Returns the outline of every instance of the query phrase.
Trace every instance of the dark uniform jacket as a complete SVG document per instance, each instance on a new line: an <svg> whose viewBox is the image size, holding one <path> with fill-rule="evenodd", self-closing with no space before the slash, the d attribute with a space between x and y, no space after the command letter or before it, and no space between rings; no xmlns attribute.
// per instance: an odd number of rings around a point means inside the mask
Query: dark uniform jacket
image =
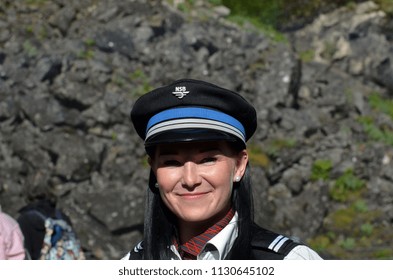
<svg viewBox="0 0 393 280"><path fill-rule="evenodd" d="M255 224L254 224L252 228L251 255L246 259L253 260L279 260L284 259L287 254L294 248L299 245L303 245L304 244L298 243L287 237L273 232L265 229ZM143 243L139 243L130 253L129 258L131 260L143 260ZM229 252L227 258L230 259L236 259L236 256L232 256L231 252Z"/></svg>

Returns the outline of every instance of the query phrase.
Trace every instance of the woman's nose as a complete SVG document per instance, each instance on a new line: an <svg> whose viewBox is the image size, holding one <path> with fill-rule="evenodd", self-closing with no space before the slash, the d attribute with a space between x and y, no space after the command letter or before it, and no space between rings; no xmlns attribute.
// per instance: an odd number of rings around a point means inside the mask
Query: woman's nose
<svg viewBox="0 0 393 280"><path fill-rule="evenodd" d="M182 182L183 187L190 188L194 188L200 184L201 182L201 178L198 172L198 165L193 162L186 162L183 167Z"/></svg>

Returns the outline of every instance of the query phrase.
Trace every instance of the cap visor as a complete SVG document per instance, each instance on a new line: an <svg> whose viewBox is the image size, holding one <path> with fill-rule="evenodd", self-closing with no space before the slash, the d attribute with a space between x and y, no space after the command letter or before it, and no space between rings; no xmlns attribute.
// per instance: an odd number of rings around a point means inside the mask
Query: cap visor
<svg viewBox="0 0 393 280"><path fill-rule="evenodd" d="M171 143L184 142L195 142L214 141L218 141L222 140L226 141L235 142L237 141L244 142L232 135L224 132L210 129L176 129L178 130L173 130L160 133L154 135L145 141L145 147L150 147L159 144Z"/></svg>

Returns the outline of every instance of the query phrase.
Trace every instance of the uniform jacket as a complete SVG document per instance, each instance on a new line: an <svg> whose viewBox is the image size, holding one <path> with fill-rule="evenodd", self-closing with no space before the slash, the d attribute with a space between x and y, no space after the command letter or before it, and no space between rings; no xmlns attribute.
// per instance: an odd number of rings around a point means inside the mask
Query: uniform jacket
<svg viewBox="0 0 393 280"><path fill-rule="evenodd" d="M294 241L290 238L273 232L254 224L252 227L251 254L247 259L252 260L280 260L287 259L302 260L311 259L320 260L321 258L318 254L304 244ZM130 252L122 259L139 260L143 260L143 242L141 242ZM230 250L224 259L237 259ZM180 259L174 252L173 259Z"/></svg>

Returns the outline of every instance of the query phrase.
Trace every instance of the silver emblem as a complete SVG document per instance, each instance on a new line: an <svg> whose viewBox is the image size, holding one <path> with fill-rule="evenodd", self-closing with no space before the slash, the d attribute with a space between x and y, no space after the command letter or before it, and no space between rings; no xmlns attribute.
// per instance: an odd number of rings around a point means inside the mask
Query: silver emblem
<svg viewBox="0 0 393 280"><path fill-rule="evenodd" d="M171 93L177 97L177 98L181 99L185 97L189 92L189 90L188 92L185 86L181 86L179 87L175 87L175 91L174 91Z"/></svg>

